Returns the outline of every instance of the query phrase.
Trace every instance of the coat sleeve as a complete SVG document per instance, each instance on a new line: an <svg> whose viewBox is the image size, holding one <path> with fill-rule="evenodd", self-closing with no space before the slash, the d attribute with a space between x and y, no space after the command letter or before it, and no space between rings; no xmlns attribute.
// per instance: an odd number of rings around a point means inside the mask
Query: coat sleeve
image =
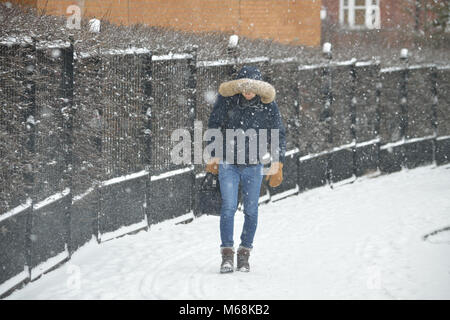
<svg viewBox="0 0 450 320"><path fill-rule="evenodd" d="M214 104L213 109L209 117L208 124L208 129L221 129L223 126L226 119L227 110L226 106L225 99L222 95L218 94L217 98ZM212 157L221 156L215 154L214 150L211 155ZM214 140L213 138L212 140L207 142L206 145L207 145L211 144Z"/></svg>
<svg viewBox="0 0 450 320"><path fill-rule="evenodd" d="M222 127L225 120L226 112L225 98L221 95L219 94L214 104L213 109L210 115L208 122L208 128L211 129L217 129Z"/></svg>
<svg viewBox="0 0 450 320"><path fill-rule="evenodd" d="M286 132L278 106L276 102L275 101L271 103L270 113L271 117L271 119L270 120L272 124L271 128L274 129L278 129L279 131L279 145L277 149L275 151L278 155L279 161L283 163L284 163L286 150ZM269 140L271 135L269 133Z"/></svg>

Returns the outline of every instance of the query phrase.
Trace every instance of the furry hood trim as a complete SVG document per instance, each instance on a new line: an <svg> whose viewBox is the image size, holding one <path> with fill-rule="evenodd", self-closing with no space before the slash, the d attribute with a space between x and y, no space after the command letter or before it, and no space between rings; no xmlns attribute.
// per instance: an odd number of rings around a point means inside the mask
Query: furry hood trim
<svg viewBox="0 0 450 320"><path fill-rule="evenodd" d="M219 92L222 96L227 97L246 92L252 92L261 97L261 101L265 104L271 103L275 98L276 92L274 87L270 84L262 80L262 76L260 71L257 67L253 66L243 66L237 75L237 79L222 83L219 88Z"/></svg>
<svg viewBox="0 0 450 320"><path fill-rule="evenodd" d="M252 92L261 97L261 101L265 104L271 103L275 100L276 92L274 87L270 84L264 81L247 78L238 79L229 81L222 83L219 87L219 92L222 96L227 97L246 92Z"/></svg>

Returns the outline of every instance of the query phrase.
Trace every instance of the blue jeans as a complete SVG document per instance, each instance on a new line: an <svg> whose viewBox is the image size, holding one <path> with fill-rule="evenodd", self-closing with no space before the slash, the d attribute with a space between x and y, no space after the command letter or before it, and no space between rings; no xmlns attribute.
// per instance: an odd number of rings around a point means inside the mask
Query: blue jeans
<svg viewBox="0 0 450 320"><path fill-rule="evenodd" d="M241 246L248 248L252 248L254 236L256 231L258 216L258 203L263 175L262 170L263 164L251 165L237 165L225 163L219 164L219 178L222 201L220 220L221 247L233 247L234 216L237 209L238 201L238 192L239 182L241 182L245 218L241 238Z"/></svg>

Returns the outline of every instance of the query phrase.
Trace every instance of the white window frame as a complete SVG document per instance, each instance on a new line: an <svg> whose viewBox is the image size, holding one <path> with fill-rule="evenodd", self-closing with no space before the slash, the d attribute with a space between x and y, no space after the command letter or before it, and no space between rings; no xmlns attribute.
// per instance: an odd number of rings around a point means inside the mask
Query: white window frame
<svg viewBox="0 0 450 320"><path fill-rule="evenodd" d="M363 6L359 6L355 5L355 0L347 0L347 6L344 6L344 0L340 0L339 13L339 21L342 27L353 29L381 29L380 10L380 0L376 0L376 5L372 4L373 0L365 0L365 4ZM364 25L355 25L355 10L365 9L365 21ZM348 24L344 24L344 12L347 8L348 12Z"/></svg>

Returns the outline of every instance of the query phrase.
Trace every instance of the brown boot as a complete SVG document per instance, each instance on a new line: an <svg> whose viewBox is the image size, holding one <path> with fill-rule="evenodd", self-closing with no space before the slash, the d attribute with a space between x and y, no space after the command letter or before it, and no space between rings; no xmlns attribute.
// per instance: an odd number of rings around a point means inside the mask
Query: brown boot
<svg viewBox="0 0 450 320"><path fill-rule="evenodd" d="M235 253L233 248L226 247L222 247L224 248L221 248L222 260L221 268L220 269L220 273L229 273L234 271L234 253Z"/></svg>
<svg viewBox="0 0 450 320"><path fill-rule="evenodd" d="M237 253L237 270L243 272L250 272L249 259L251 249L243 247L240 246Z"/></svg>

